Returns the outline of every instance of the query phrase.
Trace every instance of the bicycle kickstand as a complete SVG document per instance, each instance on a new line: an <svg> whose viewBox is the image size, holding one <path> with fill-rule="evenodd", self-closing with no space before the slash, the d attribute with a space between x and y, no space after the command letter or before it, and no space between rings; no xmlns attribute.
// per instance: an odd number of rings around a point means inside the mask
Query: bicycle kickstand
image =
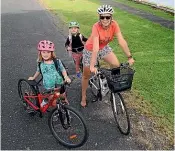
<svg viewBox="0 0 175 151"><path fill-rule="evenodd" d="M40 112L39 115L40 118L44 117L43 116L42 112Z"/></svg>

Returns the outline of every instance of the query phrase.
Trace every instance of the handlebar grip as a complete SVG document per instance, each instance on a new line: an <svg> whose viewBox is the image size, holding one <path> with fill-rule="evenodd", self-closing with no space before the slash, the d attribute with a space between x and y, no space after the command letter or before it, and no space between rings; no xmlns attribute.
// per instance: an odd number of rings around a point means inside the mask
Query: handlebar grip
<svg viewBox="0 0 175 151"><path fill-rule="evenodd" d="M123 67L129 67L129 63L127 62L123 63L121 63L120 66Z"/></svg>

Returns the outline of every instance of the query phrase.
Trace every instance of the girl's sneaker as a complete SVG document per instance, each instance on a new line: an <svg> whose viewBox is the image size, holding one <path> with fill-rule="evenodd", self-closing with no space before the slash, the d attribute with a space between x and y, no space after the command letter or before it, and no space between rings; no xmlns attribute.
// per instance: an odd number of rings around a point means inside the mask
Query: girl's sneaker
<svg viewBox="0 0 175 151"><path fill-rule="evenodd" d="M77 77L80 78L82 77L82 75L80 71L78 74L77 72Z"/></svg>

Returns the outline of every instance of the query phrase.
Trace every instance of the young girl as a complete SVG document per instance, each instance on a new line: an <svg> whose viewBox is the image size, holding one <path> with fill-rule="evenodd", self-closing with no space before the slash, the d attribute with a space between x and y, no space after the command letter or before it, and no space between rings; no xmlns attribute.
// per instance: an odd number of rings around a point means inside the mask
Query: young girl
<svg viewBox="0 0 175 151"><path fill-rule="evenodd" d="M55 48L54 47L54 43L50 41L46 40L43 40L39 42L38 47L38 65L40 61L40 64L37 68L37 70L33 77L29 77L28 80L35 80L41 73L43 77L43 85L45 89L51 89L56 87L54 86L58 84L59 85L64 83L62 76L59 74L62 73L63 77L64 75L64 80L69 83L71 82L70 78L67 75L67 73L63 65L59 59L59 68L61 72L60 73L57 71L53 60L54 58L55 60L56 56L54 52ZM56 106L56 100L55 100L52 105L55 106ZM65 96L65 93L61 94L64 96ZM64 100L68 103L67 99ZM51 97L52 99L52 96Z"/></svg>
<svg viewBox="0 0 175 151"><path fill-rule="evenodd" d="M85 38L81 33L80 35L79 27L79 23L77 22L70 22L69 25L69 35L66 41L65 46L67 50L67 51L72 52L72 56L74 60L75 64L76 72L78 78L81 78L80 66L80 62L82 58L82 52L84 48L84 45L87 40L87 38Z"/></svg>

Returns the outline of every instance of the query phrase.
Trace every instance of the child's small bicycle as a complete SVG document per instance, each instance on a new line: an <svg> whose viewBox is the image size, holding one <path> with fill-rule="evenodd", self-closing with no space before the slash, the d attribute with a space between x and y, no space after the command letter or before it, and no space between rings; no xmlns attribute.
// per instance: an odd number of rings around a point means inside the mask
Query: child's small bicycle
<svg viewBox="0 0 175 151"><path fill-rule="evenodd" d="M36 115L36 113L39 113L40 117L43 117L43 113L49 112L48 108L52 106L53 101L56 99L57 103L56 107L52 110L48 119L48 124L51 131L53 135L58 141L60 144L66 147L71 148L79 147L81 146L87 141L89 133L86 123L84 119L78 111L72 107L66 104L65 99L66 98L59 94L66 91L66 83L56 88L47 90L41 93L40 94L39 88L39 84L41 80L37 82L35 81L31 81L24 79L20 79L18 82L18 91L20 98L21 102L30 115ZM52 96L53 96L51 100L47 99ZM45 102L45 105L43 105L43 102Z"/></svg>

